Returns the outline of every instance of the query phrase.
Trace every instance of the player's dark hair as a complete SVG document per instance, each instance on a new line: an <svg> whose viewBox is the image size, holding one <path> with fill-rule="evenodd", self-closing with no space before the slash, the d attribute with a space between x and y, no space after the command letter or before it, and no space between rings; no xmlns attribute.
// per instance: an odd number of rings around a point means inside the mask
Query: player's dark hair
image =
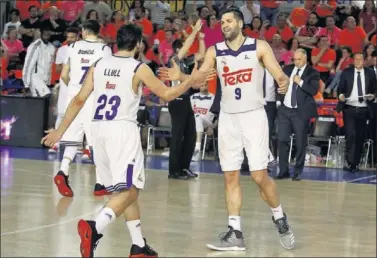
<svg viewBox="0 0 377 259"><path fill-rule="evenodd" d="M223 15L228 13L232 13L238 22L240 20L244 21L244 17L243 13L238 9L240 8L232 7L228 9L227 9L222 12L221 11L220 17L222 18Z"/></svg>
<svg viewBox="0 0 377 259"><path fill-rule="evenodd" d="M176 39L172 44L173 52L176 53L179 48L180 50L183 46L183 41L180 39Z"/></svg>
<svg viewBox="0 0 377 259"><path fill-rule="evenodd" d="M77 28L73 27L68 27L65 32L66 34L71 33L77 34L77 36L80 32Z"/></svg>
<svg viewBox="0 0 377 259"><path fill-rule="evenodd" d="M11 9L9 13L10 15L15 14L16 16L20 16L20 11L17 9Z"/></svg>
<svg viewBox="0 0 377 259"><path fill-rule="evenodd" d="M140 27L132 24L127 24L129 25L124 25L120 27L117 33L117 37L116 39L117 45L119 50L131 51L136 47L137 43L140 43L142 39L142 31Z"/></svg>
<svg viewBox="0 0 377 259"><path fill-rule="evenodd" d="M82 25L82 29L88 31L88 33L96 35L98 35L100 31L100 23L98 21L94 20L86 20Z"/></svg>

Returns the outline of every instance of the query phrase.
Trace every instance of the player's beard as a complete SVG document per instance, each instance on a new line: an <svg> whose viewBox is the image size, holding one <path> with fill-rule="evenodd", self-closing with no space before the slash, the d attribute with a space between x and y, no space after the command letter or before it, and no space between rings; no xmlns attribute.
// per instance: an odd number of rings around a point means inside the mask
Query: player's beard
<svg viewBox="0 0 377 259"><path fill-rule="evenodd" d="M223 32L223 35L224 39L228 40L229 41L233 41L238 35L239 33L240 32L235 29L232 29L232 30L226 33Z"/></svg>

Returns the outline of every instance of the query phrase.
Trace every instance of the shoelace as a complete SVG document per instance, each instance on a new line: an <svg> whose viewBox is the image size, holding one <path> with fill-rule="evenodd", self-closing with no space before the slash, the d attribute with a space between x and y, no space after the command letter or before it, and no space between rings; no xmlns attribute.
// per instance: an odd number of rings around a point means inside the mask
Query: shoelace
<svg viewBox="0 0 377 259"><path fill-rule="evenodd" d="M233 232L230 228L228 232L224 232L219 235L220 240L223 242L228 242L228 240L232 235Z"/></svg>
<svg viewBox="0 0 377 259"><path fill-rule="evenodd" d="M278 219L280 220L277 220L276 224L278 228L279 233L281 234L285 234L289 231L289 227L286 221L282 219Z"/></svg>

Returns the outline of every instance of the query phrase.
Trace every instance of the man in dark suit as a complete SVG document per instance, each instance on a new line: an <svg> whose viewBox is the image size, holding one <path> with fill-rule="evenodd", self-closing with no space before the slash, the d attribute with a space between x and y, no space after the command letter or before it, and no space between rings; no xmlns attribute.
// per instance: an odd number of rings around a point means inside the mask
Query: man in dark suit
<svg viewBox="0 0 377 259"><path fill-rule="evenodd" d="M312 118L318 117L317 107L314 98L318 91L320 78L319 72L307 64L307 56L306 51L302 49L298 49L294 54L294 65L287 65L283 70L290 78L290 83L288 91L285 95L279 95L281 104L278 110L278 116L277 123L278 131L279 165L280 172L276 179L290 178L288 157L289 155L289 143L292 130L295 135L296 149L296 164L294 168L294 173L293 180L299 181L304 167L307 143L307 136L310 120Z"/></svg>
<svg viewBox="0 0 377 259"><path fill-rule="evenodd" d="M373 118L375 114L373 101L374 101L376 94L377 81L375 72L369 68L364 68L364 57L362 53L356 53L354 56L354 66L348 68L343 70L338 87L338 96L339 102L337 108L338 112L342 111L343 115L345 131L346 145L347 155L346 159L348 163L344 168L344 170L354 172L358 171L358 166L360 162L362 153L363 146L366 135L366 123L369 118Z"/></svg>
<svg viewBox="0 0 377 259"><path fill-rule="evenodd" d="M374 115L371 121L371 127L372 139L374 140L375 148L374 157L375 165L377 165L377 98L375 98L375 100L373 104L374 108L373 106ZM375 73L377 78L377 50L375 51L374 51L372 55L373 57L373 65L371 68ZM377 92L375 96L377 97ZM377 91L377 86L376 89Z"/></svg>

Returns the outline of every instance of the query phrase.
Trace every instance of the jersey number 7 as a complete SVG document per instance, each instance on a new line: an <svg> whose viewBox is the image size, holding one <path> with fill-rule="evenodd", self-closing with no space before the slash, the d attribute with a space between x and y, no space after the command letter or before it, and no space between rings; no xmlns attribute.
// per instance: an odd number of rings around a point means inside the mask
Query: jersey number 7
<svg viewBox="0 0 377 259"><path fill-rule="evenodd" d="M85 66L80 69L84 71L84 72L80 81L79 84L83 84L84 81L88 72L90 67L86 66Z"/></svg>

